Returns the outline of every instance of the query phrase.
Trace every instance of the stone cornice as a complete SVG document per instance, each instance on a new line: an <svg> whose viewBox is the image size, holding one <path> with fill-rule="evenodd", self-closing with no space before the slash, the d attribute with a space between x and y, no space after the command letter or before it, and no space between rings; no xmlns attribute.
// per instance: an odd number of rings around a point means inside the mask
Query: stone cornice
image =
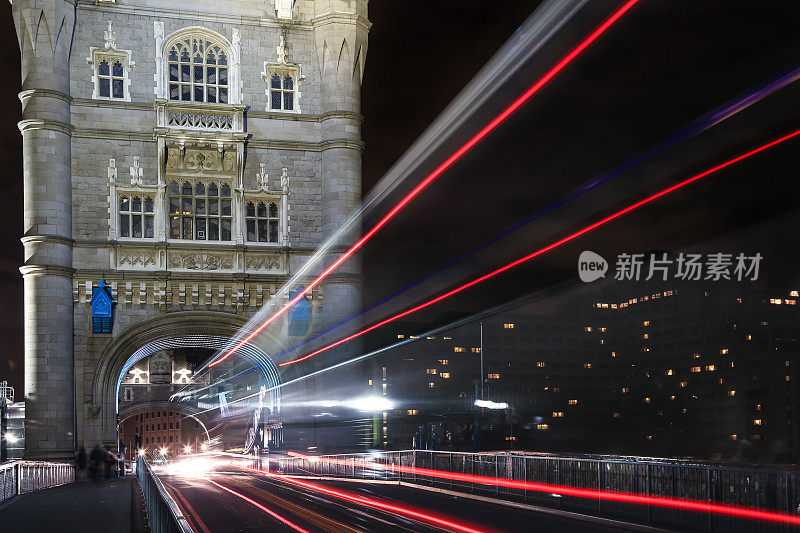
<svg viewBox="0 0 800 533"><path fill-rule="evenodd" d="M19 269L24 277L42 275L63 277L72 280L76 270L74 269L61 266L51 265L24 265Z"/></svg>
<svg viewBox="0 0 800 533"><path fill-rule="evenodd" d="M268 27L278 29L286 25L286 21L281 21L277 19L270 19L254 16L216 13L212 15L206 14L200 12L174 9L161 9L138 6L127 6L116 4L106 5L97 5L96 0L78 0L78 8L93 11L100 11L106 13L114 13L186 20L194 20L204 22L213 22L262 27ZM292 29L299 29L308 31L312 30L312 26L307 22L299 22L295 20L291 22Z"/></svg>
<svg viewBox="0 0 800 533"><path fill-rule="evenodd" d="M311 20L311 25L315 28L330 24L341 23L350 24L354 23L360 26L367 31L371 30L372 23L367 19L361 15L356 13L338 12L330 12L316 17Z"/></svg>
<svg viewBox="0 0 800 533"><path fill-rule="evenodd" d="M65 245L71 247L75 245L75 240L63 236L47 235L27 235L20 239L23 244L34 243L49 243Z"/></svg>
<svg viewBox="0 0 800 533"><path fill-rule="evenodd" d="M25 133L26 131L43 130L58 131L66 134L72 136L75 129L73 125L59 121L36 119L24 119L18 122L18 127L21 133Z"/></svg>
<svg viewBox="0 0 800 533"><path fill-rule="evenodd" d="M245 112L246 118L256 120L279 120L299 122L320 122L331 119L348 119L363 123L364 115L344 110L336 110L320 114L300 113L286 113L262 111L255 111L251 109ZM97 100L82 98L75 98L71 100L72 107L89 107L111 109L125 109L134 111L153 112L153 102L132 102L105 100Z"/></svg>
<svg viewBox="0 0 800 533"><path fill-rule="evenodd" d="M68 94L59 91L48 89L32 89L21 91L18 95L19 99L23 101L32 97L45 97L59 99L69 104L73 103L73 98Z"/></svg>

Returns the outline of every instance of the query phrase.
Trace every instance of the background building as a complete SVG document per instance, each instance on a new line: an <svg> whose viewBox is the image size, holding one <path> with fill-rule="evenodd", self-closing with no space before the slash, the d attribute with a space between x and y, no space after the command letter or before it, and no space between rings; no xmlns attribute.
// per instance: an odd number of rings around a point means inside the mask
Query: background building
<svg viewBox="0 0 800 533"><path fill-rule="evenodd" d="M528 450L706 457L782 462L798 460L797 395L793 386L800 361L800 316L797 290L780 293L760 291L745 283L716 283L630 284L612 282L598 292L571 298L545 314L523 313L498 315L483 321L484 392L480 393L480 326L477 322L391 351L380 359L378 374L384 373L386 395L396 401L398 408L386 414L386 447L408 448L420 431L436 437L432 447L474 448L475 410L470 408L476 394L484 399L509 404L509 410L479 410L480 446L485 449L517 447ZM393 341L423 330L420 325L396 325Z"/></svg>

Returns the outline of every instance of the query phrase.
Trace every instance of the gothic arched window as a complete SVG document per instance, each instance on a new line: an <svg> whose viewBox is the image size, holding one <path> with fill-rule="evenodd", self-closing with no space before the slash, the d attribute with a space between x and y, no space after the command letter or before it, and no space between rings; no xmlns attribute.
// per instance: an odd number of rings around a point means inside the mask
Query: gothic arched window
<svg viewBox="0 0 800 533"><path fill-rule="evenodd" d="M232 215L231 187L225 182L220 186L213 182L207 184L202 182L192 183L188 181L181 183L174 181L169 186L169 209L170 239L226 241L231 241Z"/></svg>
<svg viewBox="0 0 800 533"><path fill-rule="evenodd" d="M216 103L229 103L229 71L230 55L224 46L213 41L203 34L191 34L183 37L172 45L167 52L168 72L168 91L170 100Z"/></svg>
<svg viewBox="0 0 800 533"><path fill-rule="evenodd" d="M280 221L278 205L276 202L254 201L249 201L246 205L246 218L247 240L252 242L279 243L279 225Z"/></svg>
<svg viewBox="0 0 800 533"><path fill-rule="evenodd" d="M272 73L270 80L270 110L276 110L293 111L295 107L295 96L294 79L292 75L288 73Z"/></svg>

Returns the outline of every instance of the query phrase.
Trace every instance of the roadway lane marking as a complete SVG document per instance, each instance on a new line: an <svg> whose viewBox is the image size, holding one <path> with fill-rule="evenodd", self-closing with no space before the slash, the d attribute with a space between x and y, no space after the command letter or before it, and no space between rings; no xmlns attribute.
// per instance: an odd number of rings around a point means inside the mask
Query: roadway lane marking
<svg viewBox="0 0 800 533"><path fill-rule="evenodd" d="M393 504L374 498L364 497L342 490L334 490L319 484L307 482L266 471L245 467L240 467L246 471L264 474L273 479L281 480L307 489L313 492L320 492L336 498L381 510L393 514L421 521L425 523L449 530L458 531L465 533L484 533L488 530L478 529L469 525L456 522L447 517L424 513L415 509Z"/></svg>
<svg viewBox="0 0 800 533"><path fill-rule="evenodd" d="M192 520L199 530L203 533L211 533L211 531L202 520L199 515L182 495L178 489L162 480L162 484L172 493L174 497L180 501L186 513Z"/></svg>
<svg viewBox="0 0 800 533"><path fill-rule="evenodd" d="M272 503L277 505L292 513L300 516L308 520L316 525L334 533L343 533L347 532L358 533L367 533L362 530L356 529L340 522L288 501L280 497L240 480L238 480L232 483L238 488L242 489L250 494L257 493Z"/></svg>
<svg viewBox="0 0 800 533"><path fill-rule="evenodd" d="M207 479L210 483L250 503L263 511L282 523L301 533L312 533L307 530L294 523L272 511L254 500L242 494L216 482L210 479Z"/></svg>

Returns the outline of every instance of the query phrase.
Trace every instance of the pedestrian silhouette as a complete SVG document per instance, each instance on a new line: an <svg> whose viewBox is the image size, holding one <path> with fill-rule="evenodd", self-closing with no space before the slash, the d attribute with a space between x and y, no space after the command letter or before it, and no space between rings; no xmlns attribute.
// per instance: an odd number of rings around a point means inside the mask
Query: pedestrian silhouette
<svg viewBox="0 0 800 533"><path fill-rule="evenodd" d="M85 471L87 467L88 462L88 458L85 450L82 445L77 453L76 462L76 480L85 478Z"/></svg>
<svg viewBox="0 0 800 533"><path fill-rule="evenodd" d="M96 443L91 450L89 457L89 471L92 481L97 481L100 477L104 461L104 452L99 443Z"/></svg>

